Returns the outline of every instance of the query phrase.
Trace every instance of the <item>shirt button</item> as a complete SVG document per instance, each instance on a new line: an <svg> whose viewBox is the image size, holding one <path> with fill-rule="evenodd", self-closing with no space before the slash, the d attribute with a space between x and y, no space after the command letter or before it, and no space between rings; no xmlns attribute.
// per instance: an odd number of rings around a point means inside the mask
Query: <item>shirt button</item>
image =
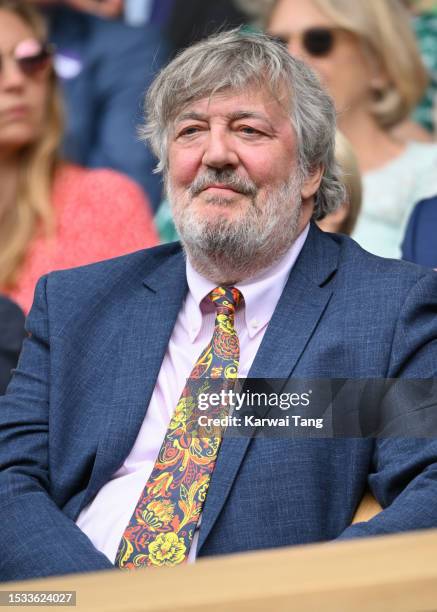
<svg viewBox="0 0 437 612"><path fill-rule="evenodd" d="M258 328L260 324L258 320L259 319L253 318L250 322L251 327L252 327L256 329Z"/></svg>

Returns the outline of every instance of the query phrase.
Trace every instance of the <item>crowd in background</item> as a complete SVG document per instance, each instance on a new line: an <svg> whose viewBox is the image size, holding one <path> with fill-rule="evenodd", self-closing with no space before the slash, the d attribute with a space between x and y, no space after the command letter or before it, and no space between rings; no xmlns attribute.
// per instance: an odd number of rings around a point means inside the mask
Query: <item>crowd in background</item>
<svg viewBox="0 0 437 612"><path fill-rule="evenodd" d="M338 115L337 156L347 190L347 199L334 214L318 222L322 230L350 234L369 252L437 268L437 2L429 0L172 0L0 0L0 293L0 394L17 357L23 335L23 314L29 311L37 278L53 270L90 263L178 238L154 156L138 136L145 91L161 67L184 47L220 29L240 27L265 30L315 69L334 99Z"/></svg>

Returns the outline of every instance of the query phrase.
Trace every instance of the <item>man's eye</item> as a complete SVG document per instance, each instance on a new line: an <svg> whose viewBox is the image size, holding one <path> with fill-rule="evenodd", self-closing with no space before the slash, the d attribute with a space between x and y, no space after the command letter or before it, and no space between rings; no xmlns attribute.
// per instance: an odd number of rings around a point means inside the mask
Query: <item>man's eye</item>
<svg viewBox="0 0 437 612"><path fill-rule="evenodd" d="M256 129L250 126L241 126L240 128L240 132L247 135L258 135L260 134L259 130Z"/></svg>
<svg viewBox="0 0 437 612"><path fill-rule="evenodd" d="M201 129L197 126L190 126L180 131L179 136L189 136L197 133Z"/></svg>

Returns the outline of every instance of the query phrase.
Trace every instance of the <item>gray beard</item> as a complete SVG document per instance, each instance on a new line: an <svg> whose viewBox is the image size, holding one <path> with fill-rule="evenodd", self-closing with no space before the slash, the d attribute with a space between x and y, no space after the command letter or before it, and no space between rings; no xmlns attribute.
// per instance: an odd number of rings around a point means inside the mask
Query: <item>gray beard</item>
<svg viewBox="0 0 437 612"><path fill-rule="evenodd" d="M218 284L232 284L255 276L278 261L293 244L297 236L301 209L300 180L296 175L286 183L271 190L264 204L257 206L256 196L252 196L252 204L244 218L230 222L223 217L214 220L198 219L190 210L189 205L179 206L169 184L167 188L168 195L174 214L174 220L186 254L195 270L200 274ZM206 205L218 205L217 199L211 198L211 203ZM226 205L226 199L222 199L219 205Z"/></svg>

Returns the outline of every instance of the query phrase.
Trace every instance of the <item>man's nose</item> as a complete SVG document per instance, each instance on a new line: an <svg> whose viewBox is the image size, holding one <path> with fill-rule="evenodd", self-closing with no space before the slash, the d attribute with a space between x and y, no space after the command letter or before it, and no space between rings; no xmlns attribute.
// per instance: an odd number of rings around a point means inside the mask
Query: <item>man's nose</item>
<svg viewBox="0 0 437 612"><path fill-rule="evenodd" d="M222 168L228 166L234 167L238 165L238 156L234 148L231 136L221 131L217 131L211 130L208 137L202 161L205 166L216 168Z"/></svg>
<svg viewBox="0 0 437 612"><path fill-rule="evenodd" d="M3 56L0 61L1 61L0 70L0 85L2 89L7 90L14 90L21 89L24 85L26 77L22 72L17 64L14 59L5 57Z"/></svg>

